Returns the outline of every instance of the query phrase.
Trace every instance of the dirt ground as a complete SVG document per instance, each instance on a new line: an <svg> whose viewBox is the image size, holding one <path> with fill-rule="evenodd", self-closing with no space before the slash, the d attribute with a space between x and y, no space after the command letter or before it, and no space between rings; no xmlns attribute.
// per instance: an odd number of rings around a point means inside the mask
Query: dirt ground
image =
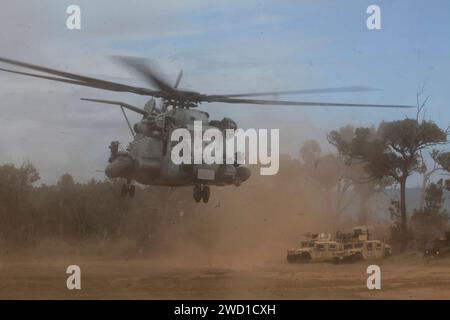
<svg viewBox="0 0 450 320"><path fill-rule="evenodd" d="M348 265L337 265L324 263L303 265L286 263L282 258L259 262L243 259L237 263L227 263L226 259L211 258L193 262L188 259L180 262L180 259L109 258L69 257L60 256L44 258L0 258L0 299L190 299L450 299L450 261L438 261L425 265L421 259L404 257L393 257L387 260L374 262L380 266L382 274L382 290L368 290L366 286L367 275L365 270L370 263L364 262ZM69 291L66 287L66 267L72 264L80 265L82 274L81 290Z"/></svg>

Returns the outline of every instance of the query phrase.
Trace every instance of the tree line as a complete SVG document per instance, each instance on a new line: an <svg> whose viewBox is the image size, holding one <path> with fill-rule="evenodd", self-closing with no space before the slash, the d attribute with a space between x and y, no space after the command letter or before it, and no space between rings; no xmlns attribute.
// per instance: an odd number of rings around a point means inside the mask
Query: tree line
<svg viewBox="0 0 450 320"><path fill-rule="evenodd" d="M120 197L121 182L112 180L98 181L94 180L84 183L76 183L70 174L63 174L55 185L37 184L39 177L39 173L31 163L27 162L19 167L9 164L0 165L0 243L24 246L34 244L41 239L55 239L74 243L91 240L114 240L124 238L130 238L143 245L152 245L155 239L160 239L159 234L164 231L164 226L170 224L171 219L177 219L173 212L178 212L176 207L181 206L188 212L191 205L191 194L182 190L169 193L167 189L149 187L141 189L134 200Z"/></svg>

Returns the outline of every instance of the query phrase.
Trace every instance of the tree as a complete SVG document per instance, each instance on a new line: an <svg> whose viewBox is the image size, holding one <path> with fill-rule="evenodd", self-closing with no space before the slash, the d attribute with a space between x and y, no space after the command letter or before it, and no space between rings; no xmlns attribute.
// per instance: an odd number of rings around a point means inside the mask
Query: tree
<svg viewBox="0 0 450 320"><path fill-rule="evenodd" d="M303 144L300 150L300 158L302 159L303 163L310 166L315 165L313 166L317 165L317 161L321 155L322 150L321 149L319 143L315 140L308 140L303 143Z"/></svg>
<svg viewBox="0 0 450 320"><path fill-rule="evenodd" d="M380 179L375 179L370 177L365 170L363 161L355 161L352 159L347 157L347 159L341 155L341 157L347 168L344 178L347 182L348 187L352 189L354 197L359 197L358 222L360 224L367 224L369 210L367 204L372 196L381 191L388 185L392 184L391 180L386 178ZM347 126L339 128L337 132L343 141L350 143L355 136L355 130L353 126L347 124ZM375 128L370 128L369 134L373 137L377 134Z"/></svg>
<svg viewBox="0 0 450 320"><path fill-rule="evenodd" d="M449 218L446 210L442 208L443 202L444 202L443 193L444 187L442 179L435 183L430 183L426 189L425 203L424 207L414 210L414 213L411 218L412 227L417 241L420 248L422 248L429 244L434 238L445 230Z"/></svg>
<svg viewBox="0 0 450 320"><path fill-rule="evenodd" d="M422 175L422 190L419 208L423 209L425 204L426 189L430 182L433 175L438 172L447 171L448 173L442 174L448 176L450 173L450 152L439 151L435 149L428 154L433 161L433 166L428 166L421 152L420 153L421 160L422 166L419 171ZM446 186L446 189L450 191L450 179L448 179L444 182Z"/></svg>
<svg viewBox="0 0 450 320"><path fill-rule="evenodd" d="M442 170L446 171L448 176L450 173L450 152L439 152L441 153L436 153L433 159L441 166ZM450 179L447 179L445 182L446 189L449 191L450 191Z"/></svg>
<svg viewBox="0 0 450 320"><path fill-rule="evenodd" d="M302 165L307 178L309 182L308 187L315 187L319 192L324 193L326 215L331 218L330 220L334 228L338 224L342 215L354 201L357 195L352 188L355 182L355 177L358 173L355 166L346 162L342 155L336 154L322 154L320 146L315 140L307 140L300 149L300 156L302 160ZM343 134L348 133L347 128L341 128Z"/></svg>
<svg viewBox="0 0 450 320"><path fill-rule="evenodd" d="M374 179L381 179L387 177L392 177L400 186L400 229L402 241L401 250L405 250L407 246L406 182L410 175L421 167L420 152L431 146L447 142L447 133L438 127L434 122L422 120L421 123L415 119L406 119L390 122L382 122L374 133L372 128L356 128L353 137L350 142L343 138L339 131L333 131L329 134L328 138L331 143L336 146L340 153L351 159L355 159L363 161L366 172Z"/></svg>
<svg viewBox="0 0 450 320"><path fill-rule="evenodd" d="M34 226L30 218L32 214L32 210L30 198L30 193L35 182L39 179L39 175L33 164L26 162L18 168L11 164L0 165L0 236L7 240L11 240L17 243L26 243L32 235Z"/></svg>
<svg viewBox="0 0 450 320"><path fill-rule="evenodd" d="M357 196L358 194L359 200L358 223L365 226L369 221L369 215L370 211L368 205L369 200L376 194L382 192L384 189L392 184L392 179L387 178L377 179L367 179L367 175L361 174L362 179L355 179L354 186L354 191Z"/></svg>

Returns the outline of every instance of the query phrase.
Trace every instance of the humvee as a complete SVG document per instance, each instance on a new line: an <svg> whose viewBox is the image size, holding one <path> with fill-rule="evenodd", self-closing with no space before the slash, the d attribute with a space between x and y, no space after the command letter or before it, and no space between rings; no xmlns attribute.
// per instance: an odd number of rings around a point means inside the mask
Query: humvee
<svg viewBox="0 0 450 320"><path fill-rule="evenodd" d="M330 234L313 234L307 239L300 242L299 248L287 249L287 261L291 263L296 262L324 262L328 261L337 263L344 262L354 262L360 260L366 260L381 259L392 255L391 247L383 241L379 240L369 240L369 231L366 225L353 228L352 233L347 233L337 232L334 239Z"/></svg>
<svg viewBox="0 0 450 320"><path fill-rule="evenodd" d="M290 263L298 263L317 262L334 261L336 258L338 253L343 251L342 243L335 241L331 240L331 235L327 234L316 234L318 235L313 235L311 239L301 241L299 248L289 249L287 251L287 261Z"/></svg>
<svg viewBox="0 0 450 320"><path fill-rule="evenodd" d="M424 250L424 257L427 261L427 262L431 259L437 258L441 258L450 257L450 232L445 232L445 236L443 238L435 239L432 247L428 248Z"/></svg>
<svg viewBox="0 0 450 320"><path fill-rule="evenodd" d="M366 240L364 241L353 241L345 243L344 242L343 249L344 252L337 256L337 262L341 261L344 262L353 262L361 260L372 260L385 258L391 256L392 254L391 246L382 241L378 240Z"/></svg>
<svg viewBox="0 0 450 320"><path fill-rule="evenodd" d="M367 226L359 226L353 228L353 232L348 234L337 233L336 238L343 242L343 251L337 255L336 262L353 262L361 260L366 260L381 259L392 255L392 251L391 246L380 240L369 240L369 230Z"/></svg>

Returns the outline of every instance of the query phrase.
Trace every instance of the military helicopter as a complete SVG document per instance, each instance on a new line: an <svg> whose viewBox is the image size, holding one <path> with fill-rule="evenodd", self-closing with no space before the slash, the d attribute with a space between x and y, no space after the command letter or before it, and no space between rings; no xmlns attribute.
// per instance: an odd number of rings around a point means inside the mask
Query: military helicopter
<svg viewBox="0 0 450 320"><path fill-rule="evenodd" d="M213 95L178 89L183 73L179 74L173 86L163 79L143 58L115 57L123 64L145 79L151 86L155 86L157 90L144 87L138 87L76 74L1 57L0 62L39 72L43 74L0 68L1 71L76 85L111 91L131 93L153 97L141 108L119 101L85 98L81 100L119 106L133 136L133 140L125 150L119 150L119 141L113 141L110 145L110 155L105 173L108 178L124 178L126 182L121 189L121 196L135 197L134 181L144 185L155 185L175 187L182 186L193 186L193 197L196 202L208 202L210 197L210 186L240 185L250 178L250 169L236 161L232 164L187 164L175 165L171 159L170 152L173 145L169 137L171 132L177 128L191 126L194 121L201 121L204 129L213 127L223 131L227 129L237 129L237 124L232 119L212 120L207 112L195 109L200 103L220 103L243 104L323 107L365 107L388 108L411 108L411 106L395 105L315 102L250 99L249 97L316 93L373 91L378 89L358 86L288 91L282 91ZM141 121L132 126L124 109L143 115ZM155 98L162 100L161 106L157 107Z"/></svg>

